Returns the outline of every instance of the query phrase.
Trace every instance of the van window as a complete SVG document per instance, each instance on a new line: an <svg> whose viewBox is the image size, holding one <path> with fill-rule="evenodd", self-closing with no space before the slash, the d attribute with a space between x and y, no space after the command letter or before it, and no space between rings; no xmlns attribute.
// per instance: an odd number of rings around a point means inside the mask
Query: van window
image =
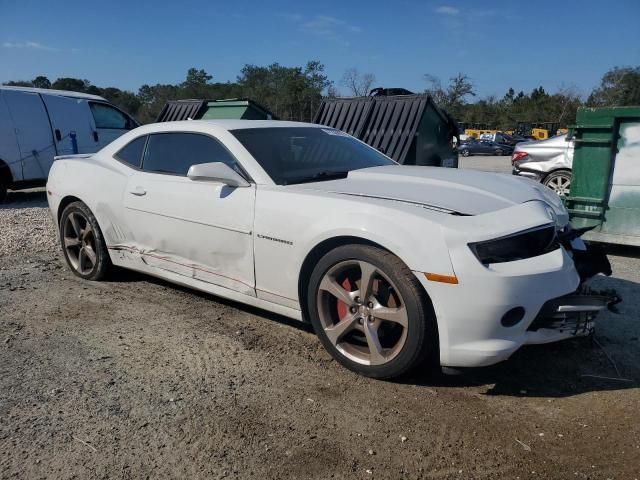
<svg viewBox="0 0 640 480"><path fill-rule="evenodd" d="M143 170L151 172L166 173L178 175L186 175L191 165L214 162L223 162L232 168L236 168L236 161L223 145L213 138L207 135L188 133L164 133L150 135L143 161Z"/></svg>
<svg viewBox="0 0 640 480"><path fill-rule="evenodd" d="M125 115L117 109L106 104L89 102L89 105L97 128L112 129L128 129L132 127L131 123L126 115Z"/></svg>
<svg viewBox="0 0 640 480"><path fill-rule="evenodd" d="M115 158L136 168L140 168L142 159L142 155L144 148L147 136L139 137L130 142L115 154Z"/></svg>

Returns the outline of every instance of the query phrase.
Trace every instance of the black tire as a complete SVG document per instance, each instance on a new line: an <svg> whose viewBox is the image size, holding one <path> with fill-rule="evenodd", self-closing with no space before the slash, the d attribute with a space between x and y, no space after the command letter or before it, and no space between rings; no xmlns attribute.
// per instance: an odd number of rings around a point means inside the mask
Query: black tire
<svg viewBox="0 0 640 480"><path fill-rule="evenodd" d="M499 149L496 149L495 151L495 155L498 156L502 156L504 155L503 150Z"/></svg>
<svg viewBox="0 0 640 480"><path fill-rule="evenodd" d="M404 374L420 364L428 368L439 365L438 337L436 318L430 302L423 288L415 276L399 258L387 251L369 245L345 245L337 248L327 253L319 260L310 277L307 293L308 314L315 331L323 345L335 360L347 368L359 374L380 379L390 379ZM322 308L319 304L322 291L319 286L327 274L337 266L353 261L366 263L374 267L391 281L393 291L397 291L407 317L406 330L403 343L389 360L379 365L363 364L348 358L328 337L320 317Z"/></svg>
<svg viewBox="0 0 640 480"><path fill-rule="evenodd" d="M11 177L10 175L9 168L0 160L0 205L5 201L7 195L7 191L9 186Z"/></svg>
<svg viewBox="0 0 640 480"><path fill-rule="evenodd" d="M60 217L59 230L59 235L64 257L69 267L73 273L83 279L96 281L104 278L112 266L105 240L98 223L95 217L87 205L80 201L76 201L66 206L63 211ZM85 223L78 235L79 238L82 232L90 231L92 237L86 241L91 243L91 249L95 254L95 262L92 262L92 267L83 271L74 263L72 247L68 248L65 247L65 232L72 227L67 227L69 220L72 215L76 218L81 218L90 225L90 230ZM82 247L77 246L78 250Z"/></svg>
<svg viewBox="0 0 640 480"><path fill-rule="evenodd" d="M548 174L544 179L542 183L549 188L553 190L560 196L565 196L569 194L572 176L571 171L567 170L557 170Z"/></svg>
<svg viewBox="0 0 640 480"><path fill-rule="evenodd" d="M464 148L461 152L461 153L464 157L468 157L470 154L469 150L465 149Z"/></svg>

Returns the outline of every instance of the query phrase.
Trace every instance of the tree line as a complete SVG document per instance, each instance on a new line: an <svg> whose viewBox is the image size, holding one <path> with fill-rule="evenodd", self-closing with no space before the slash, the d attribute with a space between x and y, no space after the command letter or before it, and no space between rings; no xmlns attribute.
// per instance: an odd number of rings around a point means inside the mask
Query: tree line
<svg viewBox="0 0 640 480"><path fill-rule="evenodd" d="M323 98L340 96L336 84L327 77L323 63L309 60L306 65L289 67L274 63L267 66L245 65L234 82L216 82L211 74L202 69L190 68L183 82L176 84L144 84L136 93L114 87L98 87L87 80L67 77L59 78L52 82L45 76L39 76L29 81L11 81L4 84L77 91L101 96L134 116L142 123L153 122L168 99L207 99L250 98L272 111L278 118L288 120L311 121ZM557 122L563 128L575 121L576 109L581 106L613 106L640 105L640 67L615 67L604 74L600 83L586 98L573 86L565 86L550 94L541 86L527 93L510 88L503 97L489 96L478 99L472 79L461 72L444 85L437 76L428 74L423 77L427 85L423 92L432 96L437 104L448 111L457 121L484 124L506 130L518 122ZM349 68L338 83L352 96L366 95L375 84L375 74L361 73L355 68Z"/></svg>

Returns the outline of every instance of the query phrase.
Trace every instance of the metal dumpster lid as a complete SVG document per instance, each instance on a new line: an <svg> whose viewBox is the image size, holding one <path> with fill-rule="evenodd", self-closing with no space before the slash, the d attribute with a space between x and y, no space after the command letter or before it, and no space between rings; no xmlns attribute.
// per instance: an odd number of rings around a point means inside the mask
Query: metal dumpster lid
<svg viewBox="0 0 640 480"><path fill-rule="evenodd" d="M156 119L156 122L161 122L176 121L192 119L198 119L201 111L205 106L207 102L206 100L197 100L172 100L167 102Z"/></svg>
<svg viewBox="0 0 640 480"><path fill-rule="evenodd" d="M422 120L423 114L430 103L437 111L441 112L435 104L430 96L426 95L414 94L415 95L378 96L324 99L317 112L313 122L339 129L354 136L375 148L386 153L390 157L398 162L403 163ZM449 116L443 113L447 122L452 121Z"/></svg>

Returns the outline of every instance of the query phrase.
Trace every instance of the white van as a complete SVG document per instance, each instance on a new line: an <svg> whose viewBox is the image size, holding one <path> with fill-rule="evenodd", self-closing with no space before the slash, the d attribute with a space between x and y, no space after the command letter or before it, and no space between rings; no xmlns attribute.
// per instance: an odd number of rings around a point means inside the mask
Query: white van
<svg viewBox="0 0 640 480"><path fill-rule="evenodd" d="M137 122L130 116L98 96L67 91L18 87L0 86L0 203L4 199L7 189L29 188L44 185L55 156L78 153L94 153L124 133L138 126Z"/></svg>

